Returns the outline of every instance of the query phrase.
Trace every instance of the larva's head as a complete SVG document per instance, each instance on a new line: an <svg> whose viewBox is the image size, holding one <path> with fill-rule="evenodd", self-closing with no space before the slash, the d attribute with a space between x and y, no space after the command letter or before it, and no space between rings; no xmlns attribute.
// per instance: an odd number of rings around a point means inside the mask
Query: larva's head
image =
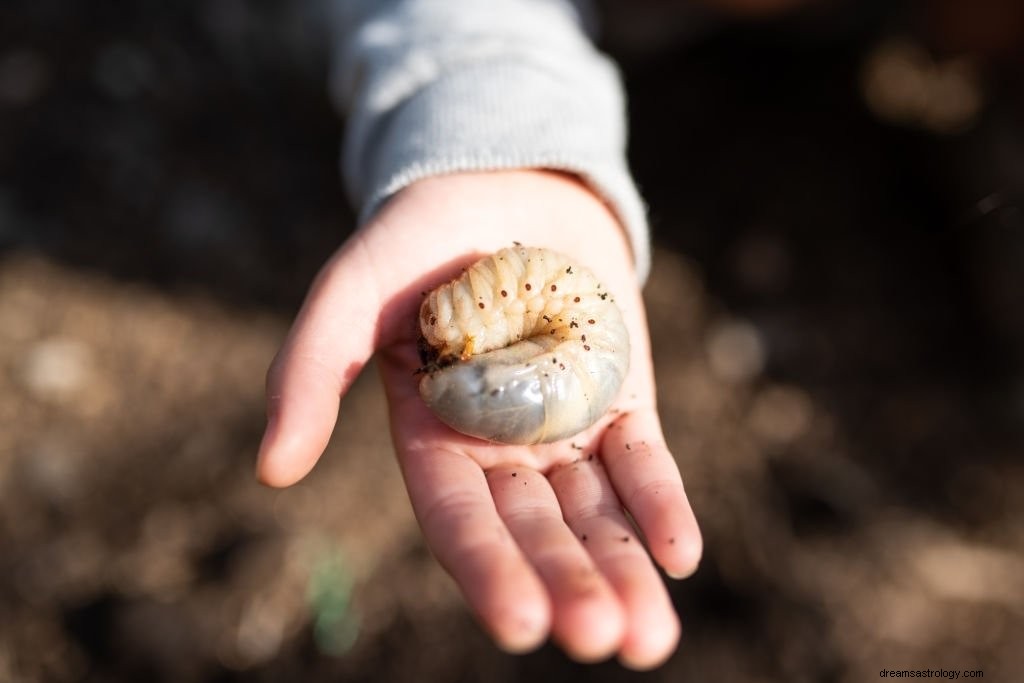
<svg viewBox="0 0 1024 683"><path fill-rule="evenodd" d="M437 289L425 298L420 307L419 321L420 333L418 343L421 361L425 367L445 367L466 356L466 347L471 341L471 336L463 332L451 314L450 298L445 296L444 291L447 285Z"/></svg>

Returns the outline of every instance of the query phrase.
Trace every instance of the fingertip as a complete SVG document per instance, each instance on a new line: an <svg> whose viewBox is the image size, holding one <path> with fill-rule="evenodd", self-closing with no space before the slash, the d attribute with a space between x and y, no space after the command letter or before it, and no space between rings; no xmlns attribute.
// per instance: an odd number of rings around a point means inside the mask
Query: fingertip
<svg viewBox="0 0 1024 683"><path fill-rule="evenodd" d="M340 401L339 388L332 377L320 366L299 358L280 363L272 384L268 388L268 422L257 455L256 477L259 482L272 487L287 487L299 481L309 473L327 446L337 421Z"/></svg>
<svg viewBox="0 0 1024 683"><path fill-rule="evenodd" d="M581 605L566 621L571 623L571 628L555 626L555 639L571 659L582 663L594 663L608 659L619 650L625 636L626 626L625 612L620 608L612 608L605 600L595 600L586 605Z"/></svg>
<svg viewBox="0 0 1024 683"><path fill-rule="evenodd" d="M542 645L550 635L552 623L552 606L538 579L530 572L521 571L525 567L510 567L498 565L492 566L493 576L498 579L491 585L463 586L464 594L481 624L499 648L511 654L523 654L534 650Z"/></svg>
<svg viewBox="0 0 1024 683"><path fill-rule="evenodd" d="M509 654L524 654L535 650L546 642L550 629L550 609L542 603L536 601L534 605L518 605L513 613L506 615L490 628L491 635L498 647Z"/></svg>
<svg viewBox="0 0 1024 683"><path fill-rule="evenodd" d="M309 473L323 449L311 444L304 435L291 435L287 432L282 433L276 421L272 420L268 422L258 453L255 473L257 481L263 485L275 488L287 487L296 483Z"/></svg>
<svg viewBox="0 0 1024 683"><path fill-rule="evenodd" d="M657 504L649 505L637 516L651 554L658 565L673 579L681 579L692 575L698 568L703 551L703 541L698 523L681 489L678 489L678 496L671 495L655 496L660 499Z"/></svg>
<svg viewBox="0 0 1024 683"><path fill-rule="evenodd" d="M508 562L508 558L495 558L473 569L485 572L488 578L478 578L463 586L470 604L474 606L481 621L499 647L508 653L519 654L534 650L546 641L551 631L553 619L553 609L548 595L539 579L528 565L520 561Z"/></svg>
<svg viewBox="0 0 1024 683"><path fill-rule="evenodd" d="M264 462L258 462L255 474L256 479L259 484L272 488L286 488L298 482L302 477L295 478L289 474L271 466L267 466Z"/></svg>
<svg viewBox="0 0 1024 683"><path fill-rule="evenodd" d="M695 573L699 567L703 552L703 543L699 532L679 538L673 537L669 539L669 551L665 553L666 557L659 561L668 576L673 579L679 580L687 578Z"/></svg>
<svg viewBox="0 0 1024 683"><path fill-rule="evenodd" d="M648 538L651 552L656 561L670 578L678 580L689 577L697 571L703 552L703 540L695 519L689 516L686 522L673 524L674 529L656 541Z"/></svg>
<svg viewBox="0 0 1024 683"><path fill-rule="evenodd" d="M641 671L646 671L654 669L664 664L674 653L678 646L681 633L681 629L678 619L673 611L671 620L660 629L645 629L642 634L629 634L619 654L618 660L622 666L632 670Z"/></svg>

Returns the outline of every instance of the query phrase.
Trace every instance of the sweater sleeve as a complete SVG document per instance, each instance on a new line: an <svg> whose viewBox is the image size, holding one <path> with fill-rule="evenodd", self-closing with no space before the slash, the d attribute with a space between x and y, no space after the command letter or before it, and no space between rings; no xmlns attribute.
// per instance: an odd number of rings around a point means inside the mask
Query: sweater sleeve
<svg viewBox="0 0 1024 683"><path fill-rule="evenodd" d="M583 30L582 8L569 0L338 0L334 14L335 46L331 93L348 118L342 162L347 188L365 221L394 193L421 178L453 172L533 168L560 170L576 174L605 200L629 233L639 277L646 278L650 257L645 208L626 165L625 103L619 76L613 64L596 50Z"/></svg>

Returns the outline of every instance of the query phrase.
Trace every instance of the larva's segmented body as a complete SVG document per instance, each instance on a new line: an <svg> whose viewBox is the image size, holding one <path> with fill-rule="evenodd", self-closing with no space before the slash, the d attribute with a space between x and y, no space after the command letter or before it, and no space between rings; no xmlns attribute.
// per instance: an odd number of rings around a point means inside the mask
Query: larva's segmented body
<svg viewBox="0 0 1024 683"><path fill-rule="evenodd" d="M550 442L572 436L596 422L611 406L628 370L630 341L619 310L589 270L548 249L518 246L506 248L471 265L459 278L434 290L424 300L420 308L421 348L426 373L419 384L422 398L443 422L463 433L496 442L523 444Z"/></svg>

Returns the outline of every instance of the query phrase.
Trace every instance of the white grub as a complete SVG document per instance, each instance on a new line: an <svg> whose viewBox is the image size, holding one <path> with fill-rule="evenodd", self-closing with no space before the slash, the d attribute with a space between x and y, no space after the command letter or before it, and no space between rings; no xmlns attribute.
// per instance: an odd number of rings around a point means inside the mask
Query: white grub
<svg viewBox="0 0 1024 683"><path fill-rule="evenodd" d="M516 245L488 256L466 269L459 278L428 293L420 308L421 347L426 365L420 384L420 396L442 421L459 432L491 441L514 444L548 443L569 437L594 424L611 407L628 370L630 341L620 313L612 298L589 270L554 251Z"/></svg>

